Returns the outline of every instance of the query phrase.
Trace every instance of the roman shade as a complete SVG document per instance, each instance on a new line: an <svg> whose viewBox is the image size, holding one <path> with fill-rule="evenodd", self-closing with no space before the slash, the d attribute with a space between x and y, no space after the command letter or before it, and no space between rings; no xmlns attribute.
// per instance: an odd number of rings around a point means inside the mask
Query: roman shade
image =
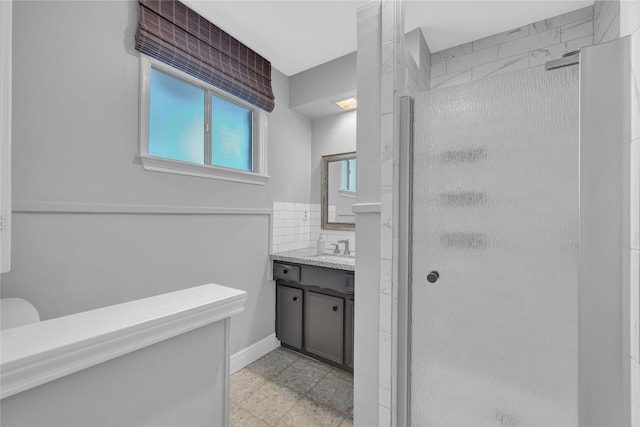
<svg viewBox="0 0 640 427"><path fill-rule="evenodd" d="M139 0L139 24L136 36L136 49L141 52L185 72L268 112L272 111L275 105L273 91L271 85L271 66L270 62L177 0Z"/></svg>

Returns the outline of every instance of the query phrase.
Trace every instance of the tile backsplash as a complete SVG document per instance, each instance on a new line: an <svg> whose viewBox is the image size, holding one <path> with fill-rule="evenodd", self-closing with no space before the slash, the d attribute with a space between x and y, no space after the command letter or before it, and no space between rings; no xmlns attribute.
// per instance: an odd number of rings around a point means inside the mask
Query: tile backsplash
<svg viewBox="0 0 640 427"><path fill-rule="evenodd" d="M272 238L272 253L280 252L311 247L316 247L316 243L321 232L325 241L325 246L327 253L332 249L331 244L343 239L348 239L350 243L350 249L353 255L356 249L355 232L349 231L321 230L320 204L293 203L287 202L273 202Z"/></svg>

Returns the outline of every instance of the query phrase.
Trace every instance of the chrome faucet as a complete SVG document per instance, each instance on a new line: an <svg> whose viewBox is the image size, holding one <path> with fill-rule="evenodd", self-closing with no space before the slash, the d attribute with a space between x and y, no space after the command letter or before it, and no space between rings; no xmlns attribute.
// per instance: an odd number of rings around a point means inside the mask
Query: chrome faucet
<svg viewBox="0 0 640 427"><path fill-rule="evenodd" d="M344 252L342 253L346 256L350 255L349 244L349 240L347 239L343 239L345 240L338 240L337 244L338 243L344 243L345 245Z"/></svg>
<svg viewBox="0 0 640 427"><path fill-rule="evenodd" d="M340 254L339 245L340 244L335 243L331 243L332 246L334 246L333 253L336 254Z"/></svg>

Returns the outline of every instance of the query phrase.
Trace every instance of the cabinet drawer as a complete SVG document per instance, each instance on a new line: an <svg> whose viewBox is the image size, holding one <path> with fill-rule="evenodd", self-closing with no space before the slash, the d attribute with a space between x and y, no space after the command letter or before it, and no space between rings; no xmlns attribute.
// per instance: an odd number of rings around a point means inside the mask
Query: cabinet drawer
<svg viewBox="0 0 640 427"><path fill-rule="evenodd" d="M300 268L299 266L277 263L273 263L273 275L274 279L281 279L298 282L300 281Z"/></svg>

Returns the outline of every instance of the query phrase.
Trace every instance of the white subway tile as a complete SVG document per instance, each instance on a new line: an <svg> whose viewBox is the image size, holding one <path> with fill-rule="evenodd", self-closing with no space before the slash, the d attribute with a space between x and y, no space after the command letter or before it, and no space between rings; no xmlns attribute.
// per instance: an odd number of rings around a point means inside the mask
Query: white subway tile
<svg viewBox="0 0 640 427"><path fill-rule="evenodd" d="M447 72L449 73L469 68L474 66L498 60L498 49L496 45L488 48L470 53L470 54L458 56L447 61Z"/></svg>
<svg viewBox="0 0 640 427"><path fill-rule="evenodd" d="M558 27L578 21L582 21L586 19L592 19L594 15L593 6L586 6L586 7L560 15L531 24L531 33L538 33L550 30L550 29Z"/></svg>
<svg viewBox="0 0 640 427"><path fill-rule="evenodd" d="M382 38L382 42L385 42L393 40L395 33L394 4L395 2L391 0L382 0L380 12L382 26L382 30L381 34Z"/></svg>
<svg viewBox="0 0 640 427"><path fill-rule="evenodd" d="M392 278L393 270L393 261L385 259L380 259L380 294L391 295Z"/></svg>
<svg viewBox="0 0 640 427"><path fill-rule="evenodd" d="M631 400L632 404L631 413L631 426L636 427L640 426L640 363L634 360L631 360L630 372L631 378Z"/></svg>
<svg viewBox="0 0 640 427"><path fill-rule="evenodd" d="M442 75L446 73L446 60L435 64L432 64L431 69L431 76L433 77Z"/></svg>
<svg viewBox="0 0 640 427"><path fill-rule="evenodd" d="M545 48L539 49L534 50L529 52L529 67L534 67L539 65L543 65L547 62L554 59L558 59L562 57L562 55L566 53L566 45L563 43L558 45L550 46Z"/></svg>
<svg viewBox="0 0 640 427"><path fill-rule="evenodd" d="M631 140L640 139L640 29L637 29L631 37L631 117Z"/></svg>
<svg viewBox="0 0 640 427"><path fill-rule="evenodd" d="M526 53L521 55L507 58L491 63L477 66L473 68L473 80L477 80L519 70L528 68L529 64L529 54Z"/></svg>
<svg viewBox="0 0 640 427"><path fill-rule="evenodd" d="M529 24L524 26L520 27L507 31L493 35L477 40L473 42L473 51L477 51L485 49L489 47L504 43L510 41L529 36L530 34L530 28Z"/></svg>
<svg viewBox="0 0 640 427"><path fill-rule="evenodd" d="M636 250L640 250L640 138L631 143L631 148L630 181L630 247Z"/></svg>
<svg viewBox="0 0 640 427"><path fill-rule="evenodd" d="M381 50L381 72L384 76L384 74L389 74L393 73L394 69L394 43L391 41L387 41L382 45Z"/></svg>
<svg viewBox="0 0 640 427"><path fill-rule="evenodd" d="M471 42L456 46L436 52L431 54L431 62L432 66L436 63L448 60L457 56L464 55L472 52L473 50L472 42Z"/></svg>
<svg viewBox="0 0 640 427"><path fill-rule="evenodd" d="M593 35L593 19L589 19L580 21L561 26L561 41L565 42L583 37L590 35Z"/></svg>
<svg viewBox="0 0 640 427"><path fill-rule="evenodd" d="M544 47L555 45L560 43L560 28L555 28L544 32L531 35L531 36L504 43L498 46L498 58L504 58L520 54Z"/></svg>
<svg viewBox="0 0 640 427"><path fill-rule="evenodd" d="M620 0L621 33L621 37L627 36L632 34L640 28L640 0L635 0L631 1L625 0Z"/></svg>
<svg viewBox="0 0 640 427"><path fill-rule="evenodd" d="M470 69L463 71L447 74L440 76L432 77L430 85L431 89L442 88L449 87L464 83L470 82L472 79L472 73Z"/></svg>
<svg viewBox="0 0 640 427"><path fill-rule="evenodd" d="M392 300L391 295L385 294L381 294L379 297L380 321L379 328L380 332L387 334L391 334L391 308Z"/></svg>
<svg viewBox="0 0 640 427"><path fill-rule="evenodd" d="M391 408L387 407L380 404L378 406L378 425L383 426L388 425L392 425L391 414Z"/></svg>
<svg viewBox="0 0 640 427"><path fill-rule="evenodd" d="M636 362L640 362L640 285L640 251L632 250L630 252L630 342L630 348L631 356Z"/></svg>
<svg viewBox="0 0 640 427"><path fill-rule="evenodd" d="M619 37L620 22L619 9L619 1L608 1L596 0L594 3L594 41L596 44L612 40Z"/></svg>
<svg viewBox="0 0 640 427"><path fill-rule="evenodd" d="M381 75L382 94L381 92L382 100L382 114L394 113L394 77L392 73L391 73Z"/></svg>
<svg viewBox="0 0 640 427"><path fill-rule="evenodd" d="M593 45L593 33L584 37L578 38L579 39L570 40L565 43L567 52L572 52L586 46L590 46Z"/></svg>
<svg viewBox="0 0 640 427"><path fill-rule="evenodd" d="M533 67L545 64L547 61L561 58L565 53L572 52L581 48L581 47L591 45L593 41L593 35L589 35L587 36L556 45L534 50L529 52L529 67Z"/></svg>

